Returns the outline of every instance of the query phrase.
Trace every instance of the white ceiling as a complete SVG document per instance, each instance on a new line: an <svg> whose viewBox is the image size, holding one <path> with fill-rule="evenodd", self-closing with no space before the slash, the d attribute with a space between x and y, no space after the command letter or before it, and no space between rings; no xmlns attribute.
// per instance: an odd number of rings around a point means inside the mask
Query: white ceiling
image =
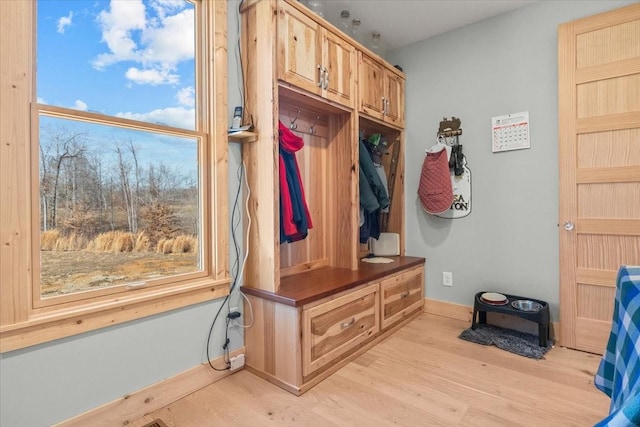
<svg viewBox="0 0 640 427"><path fill-rule="evenodd" d="M536 0L319 0L324 10L324 18L340 28L340 14L342 10L349 10L351 19L356 18L361 20L361 29L366 38L364 44L368 42L372 33L378 31L381 35L381 40L386 51L405 46L424 39L519 8L534 2Z"/></svg>

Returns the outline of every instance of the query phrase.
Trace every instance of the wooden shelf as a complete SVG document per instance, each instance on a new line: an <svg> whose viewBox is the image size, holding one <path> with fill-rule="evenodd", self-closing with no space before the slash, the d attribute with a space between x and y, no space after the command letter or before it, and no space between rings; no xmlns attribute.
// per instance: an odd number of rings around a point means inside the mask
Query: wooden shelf
<svg viewBox="0 0 640 427"><path fill-rule="evenodd" d="M258 138L258 134L254 132L244 131L240 131L238 132L234 132L228 133L228 140L231 142L245 143L252 142L256 141Z"/></svg>

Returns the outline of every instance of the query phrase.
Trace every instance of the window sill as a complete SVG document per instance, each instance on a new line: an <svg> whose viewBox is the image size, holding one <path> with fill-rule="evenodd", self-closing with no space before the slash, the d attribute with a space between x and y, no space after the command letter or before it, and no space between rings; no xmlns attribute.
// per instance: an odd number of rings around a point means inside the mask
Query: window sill
<svg viewBox="0 0 640 427"><path fill-rule="evenodd" d="M4 326L0 328L0 353L8 352L62 338L118 324L223 297L229 294L230 279L220 281L200 281L191 285L177 288L166 288L153 292L148 292L142 295L119 297L117 299L76 308L41 314L35 314L26 322Z"/></svg>

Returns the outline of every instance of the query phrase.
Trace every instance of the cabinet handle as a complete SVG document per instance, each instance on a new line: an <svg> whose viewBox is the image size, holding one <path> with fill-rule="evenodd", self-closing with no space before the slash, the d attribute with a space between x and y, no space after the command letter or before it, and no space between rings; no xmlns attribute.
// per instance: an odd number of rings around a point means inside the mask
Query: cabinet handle
<svg viewBox="0 0 640 427"><path fill-rule="evenodd" d="M319 65L318 63L317 67L319 74L319 80L317 84L318 87L322 88L324 84L323 80L324 74L323 68L320 63Z"/></svg>
<svg viewBox="0 0 640 427"><path fill-rule="evenodd" d="M342 322L340 326L342 330L352 327L355 324L356 320L354 316L349 322Z"/></svg>
<svg viewBox="0 0 640 427"><path fill-rule="evenodd" d="M401 300L402 299L403 299L409 296L410 292L408 291L406 291L404 292L400 295Z"/></svg>
<svg viewBox="0 0 640 427"><path fill-rule="evenodd" d="M387 98L383 97L382 100L383 100L383 104L382 113L383 115L387 115L388 113L389 100Z"/></svg>
<svg viewBox="0 0 640 427"><path fill-rule="evenodd" d="M329 72L327 68L324 68L324 87L323 87L325 90L328 89L329 81Z"/></svg>

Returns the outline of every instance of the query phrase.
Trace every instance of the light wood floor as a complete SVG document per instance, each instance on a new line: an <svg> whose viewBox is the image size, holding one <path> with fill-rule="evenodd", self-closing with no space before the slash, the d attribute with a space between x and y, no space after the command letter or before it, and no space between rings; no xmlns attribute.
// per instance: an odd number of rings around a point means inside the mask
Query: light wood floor
<svg viewBox="0 0 640 427"><path fill-rule="evenodd" d="M532 360L497 349L460 340L457 335L469 325L465 322L425 314L300 397L290 394L244 370L230 376L130 424L137 427L159 418L169 426L481 426L591 426L608 414L609 399L593 386L593 377L600 361L599 356L558 347L551 349L544 360Z"/></svg>

